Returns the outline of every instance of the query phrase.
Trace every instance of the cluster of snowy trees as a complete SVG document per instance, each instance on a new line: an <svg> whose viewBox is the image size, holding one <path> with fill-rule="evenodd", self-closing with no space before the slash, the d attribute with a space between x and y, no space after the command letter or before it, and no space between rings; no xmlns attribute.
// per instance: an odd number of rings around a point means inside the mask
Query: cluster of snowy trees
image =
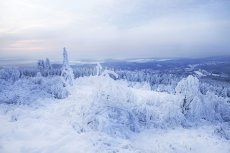
<svg viewBox="0 0 230 153"><path fill-rule="evenodd" d="M64 82L63 86L67 86L67 84L72 84L74 78L88 76L92 76L97 75L102 73L102 68L99 64L86 67L82 66L83 67L74 66L73 69L70 67L68 62L64 61L62 67L58 67L52 66L50 61L48 59L44 60L38 60L38 69L22 68L19 69L15 68L5 68L0 70L0 80L3 87L4 84L13 83L20 79L35 79L41 77L44 79L50 79L53 77L60 78L60 82ZM186 75L168 74L163 73L154 71L146 70L135 71L121 70L114 70L118 76L116 79L126 80L130 82L130 85L134 87L136 83L134 82L144 82L150 85L151 89L157 91L161 92L176 93L176 87L178 83L181 79L186 77ZM230 85L227 83L223 83L211 80L202 80L202 78L199 82L199 90L201 94L205 94L208 92L212 92L216 95L221 97L228 98L230 97ZM64 59L66 59L66 51L65 51ZM67 97L65 96L54 96L57 97ZM112 70L106 69L108 72Z"/></svg>
<svg viewBox="0 0 230 153"><path fill-rule="evenodd" d="M51 75L52 67L48 58L45 60L38 60L38 67L39 71L35 71L36 75L31 77L30 75L25 75L19 71L21 69L13 68L5 68L0 70L0 103L7 103L18 104L29 103L35 101L39 98L52 97L59 99L66 98L70 93L69 87L73 85L73 81L74 77L72 69L69 65L67 52L64 48L63 55L63 65L61 71L61 75Z"/></svg>
<svg viewBox="0 0 230 153"><path fill-rule="evenodd" d="M59 99L64 98L66 98L70 93L69 85L70 86L74 85L73 84L74 76L73 71L69 64L68 55L66 50L64 47L63 52L63 63L61 71L61 76L55 75L57 76L45 77L44 78L44 74L49 76L50 72L52 69L52 67L49 60L47 58L45 62L41 60L38 63L38 67L41 68L39 73L38 71L36 78L35 76L35 78L36 82L42 84L47 93L49 93L54 96L54 97ZM43 75L40 74L43 73Z"/></svg>
<svg viewBox="0 0 230 153"><path fill-rule="evenodd" d="M127 80L131 82L145 82L150 85L151 89L154 90L163 92L174 93L178 82L182 79L190 75L186 73L180 73L172 71L174 70L168 71L163 71L147 69L131 71L131 70L114 69L110 67L104 69L115 71L118 75L118 79ZM1 76L4 80L4 78L11 78L14 80L22 78L32 77L36 77L39 71L43 77L60 76L64 77L65 74L64 71L69 71L68 67L65 68L63 67L64 63L62 65L52 64L48 58L44 60L39 60L37 65L37 69L31 68L19 68L21 69L11 68L1 69ZM226 97L230 97L230 87L229 83L212 80L209 78L204 79L200 79L200 84L199 89L203 95L208 91L212 91L219 96ZM89 65L75 65L71 66L71 70L73 74L74 78L77 78L87 76L92 76L97 75L98 65L93 64ZM7 76L8 71L15 71L9 75L13 75L17 78L12 78L14 76Z"/></svg>
<svg viewBox="0 0 230 153"><path fill-rule="evenodd" d="M1 69L0 72L0 80L2 81L6 81L11 83L17 81L20 77L21 75L18 69L14 68L4 68L6 69Z"/></svg>
<svg viewBox="0 0 230 153"><path fill-rule="evenodd" d="M51 64L50 59L43 60L39 60L37 64L38 69L35 74L26 75L17 68L6 68L0 70L0 103L29 103L41 97L53 97L59 99L65 98L71 94L71 87L74 83L74 77L93 76L97 76L98 81L101 82L92 105L89 109L91 116L87 116L87 125L97 129L108 131L111 128L101 127L99 123L102 122L104 117L110 116L108 126L112 126L109 122L117 122L114 126L118 124L121 132L124 125L128 125L127 128L134 132L138 131L142 128L151 126L183 123L185 119L194 120L204 119L212 121L217 120L226 121L230 121L230 85L212 81L211 83L197 78L191 75L179 75L172 73L166 73L147 70L134 71L122 70L113 70L106 68L104 70L100 63L90 67L72 68L69 64L67 50L64 47L63 54L63 62L62 66L58 68ZM149 98L137 100L137 95L133 93L134 88L136 90L140 89L150 91L153 91L164 94L162 100L155 97L161 97L161 94L157 96L150 92ZM120 119L118 116L123 116L126 118ZM119 85L122 81L127 83ZM99 114L95 113L99 111Z"/></svg>
<svg viewBox="0 0 230 153"><path fill-rule="evenodd" d="M38 69L42 74L44 76L49 76L49 75L52 70L52 66L49 59L47 58L44 60L38 60L37 67L38 65Z"/></svg>
<svg viewBox="0 0 230 153"><path fill-rule="evenodd" d="M200 83L199 79L191 75L179 81L175 89L176 93L158 92L154 91L143 86L139 86L138 88L131 88L129 82L122 80L114 80L105 70L97 77L89 77L88 81L96 83L96 90L94 94L91 103L81 107L82 113L82 123L75 125L75 122L73 123L75 128L80 132L83 131L92 130L90 129L101 131L115 136L124 137L129 137L130 133L135 132L139 132L145 129L154 128L165 128L179 126L192 126L193 122L195 124L201 120L205 120L211 122L230 122L230 105L228 102L228 98L224 98L217 95L213 92L207 92L205 95L200 92ZM104 75L103 76L103 72L108 74ZM116 73L112 73L112 75L116 75ZM84 77L79 80L84 80ZM98 72L100 72L98 68Z"/></svg>
<svg viewBox="0 0 230 153"><path fill-rule="evenodd" d="M133 82L145 82L149 83L152 89L154 90L167 92L171 93L176 91L174 90L177 84L182 78L186 77L186 75L180 75L172 73L162 72L151 70L140 70L136 71L120 70L115 70L115 71L119 76L120 79L124 79Z"/></svg>
<svg viewBox="0 0 230 153"><path fill-rule="evenodd" d="M128 137L131 132L136 132L153 127L166 128L180 125L185 126L191 123L198 122L202 120L213 122L230 122L230 107L229 86L225 84L204 82L196 77L191 75L186 76L182 78L174 74L148 73L148 71L142 71L136 72L117 70L104 69L99 62L94 68L93 76L87 77L82 77L77 80L92 83L96 87L89 104L82 106L80 111L75 111L83 116L81 125L78 121L72 123L78 125L72 125L80 132L90 130L96 130L117 136ZM49 60L39 60L38 65L39 70L34 77L24 76L17 68L5 69L0 69L0 103L15 104L30 104L40 98L48 98L52 97L58 99L62 99L71 94L71 86L75 85L74 76L74 71L69 64L67 51L64 47L63 54L63 63L60 69L60 74L55 75Z"/></svg>

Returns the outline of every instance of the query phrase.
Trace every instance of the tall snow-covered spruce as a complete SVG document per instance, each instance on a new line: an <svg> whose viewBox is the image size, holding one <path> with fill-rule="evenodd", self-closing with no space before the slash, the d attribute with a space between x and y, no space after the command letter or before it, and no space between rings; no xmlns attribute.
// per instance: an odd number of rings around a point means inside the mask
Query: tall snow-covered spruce
<svg viewBox="0 0 230 153"><path fill-rule="evenodd" d="M97 76L101 75L102 71L102 67L100 63L97 63L96 68L96 74Z"/></svg>
<svg viewBox="0 0 230 153"><path fill-rule="evenodd" d="M66 48L64 48L63 51L63 63L61 75L64 85L65 86L72 86L73 84L74 76L73 71L69 64L68 55L67 50L66 52Z"/></svg>

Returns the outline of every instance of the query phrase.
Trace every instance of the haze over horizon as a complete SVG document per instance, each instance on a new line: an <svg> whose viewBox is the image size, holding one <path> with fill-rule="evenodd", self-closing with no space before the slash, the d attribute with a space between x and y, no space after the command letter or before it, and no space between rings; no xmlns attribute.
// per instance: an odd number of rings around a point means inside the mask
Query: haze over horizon
<svg viewBox="0 0 230 153"><path fill-rule="evenodd" d="M95 59L118 58L144 58L163 57L167 58L180 57L202 57L230 55L230 1L226 0L159 0L87 0L83 1L77 0L56 1L52 0L48 1L42 0L6 0L8 1L0 0L0 58L38 58L49 57L55 59L60 59L62 55L62 48L66 47L72 59Z"/></svg>

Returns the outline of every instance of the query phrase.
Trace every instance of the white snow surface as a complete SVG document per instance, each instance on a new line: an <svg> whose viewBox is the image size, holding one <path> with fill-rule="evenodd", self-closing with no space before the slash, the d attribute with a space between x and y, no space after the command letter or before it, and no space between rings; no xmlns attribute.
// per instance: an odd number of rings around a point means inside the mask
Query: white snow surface
<svg viewBox="0 0 230 153"><path fill-rule="evenodd" d="M71 90L71 95L64 99L60 99L48 98L40 99L30 105L18 105L0 104L0 153L104 153L177 153L230 153L230 141L225 136L230 127L229 123L215 123L202 120L196 123L186 122L184 116L181 111L181 104L183 101L183 95L152 91L144 86L136 88L130 87L128 82L120 80L114 80L107 76L92 76L75 79Z"/></svg>

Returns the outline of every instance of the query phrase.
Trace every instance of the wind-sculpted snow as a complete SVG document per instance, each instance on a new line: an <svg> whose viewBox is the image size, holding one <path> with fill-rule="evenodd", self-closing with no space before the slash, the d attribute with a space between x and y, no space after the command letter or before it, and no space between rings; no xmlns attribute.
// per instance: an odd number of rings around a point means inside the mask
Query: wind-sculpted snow
<svg viewBox="0 0 230 153"><path fill-rule="evenodd" d="M73 85L66 88L59 77L43 77L39 75L33 78L19 80L12 84L10 88L4 91L5 95L9 96L10 90L17 92L24 91L17 97L22 97L22 103L15 104L11 104L1 101L0 108L0 123L5 126L0 126L0 152L13 153L35 153L39 152L48 153L53 152L57 153L92 152L125 152L150 153L154 152L159 153L182 153L217 152L228 153L230 150L230 144L229 140L230 136L229 114L230 110L226 99L209 92L204 95L199 92L199 80L192 76L181 80L176 89L177 93L170 93L154 91L147 87L146 83L136 83L136 85L124 80L114 80L109 75L117 76L109 71L105 71L105 75L82 77L74 80ZM29 105L25 105L27 100L35 100ZM185 105L185 98L190 101Z"/></svg>

